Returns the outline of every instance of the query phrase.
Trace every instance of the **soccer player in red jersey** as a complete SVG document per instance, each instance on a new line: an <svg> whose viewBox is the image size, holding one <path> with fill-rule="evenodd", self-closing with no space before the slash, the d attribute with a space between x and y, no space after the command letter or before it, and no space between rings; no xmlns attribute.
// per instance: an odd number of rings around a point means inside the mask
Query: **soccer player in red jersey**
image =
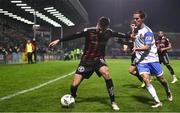
<svg viewBox="0 0 180 113"><path fill-rule="evenodd" d="M163 63L168 69L172 76L172 80L173 79L171 83L174 83L178 81L178 79L177 79L173 69L170 64L169 62L169 58L167 50L171 49L172 47L170 42L168 38L166 38L163 31L159 31L158 34L158 39L157 37L156 43L158 50L159 59L160 63Z"/></svg>
<svg viewBox="0 0 180 113"><path fill-rule="evenodd" d="M76 95L77 89L80 84L83 80L83 79L87 79L95 72L99 77L101 76L104 78L108 92L113 110L119 110L119 108L115 101L114 89L113 82L111 78L109 73L109 69L106 64L105 61L104 56L105 58L105 48L108 41L111 37L116 37L125 38L126 36L125 34L118 32L114 32L109 28L108 27L110 23L110 19L106 17L100 17L98 21L96 27L92 27L84 29L84 31L79 32L75 34L69 36L62 39L58 39L50 43L49 46L53 46L60 42L64 41L71 40L83 37L85 38L85 46L83 54L79 65L75 73L75 75L71 85L71 95L74 97L78 96Z"/></svg>

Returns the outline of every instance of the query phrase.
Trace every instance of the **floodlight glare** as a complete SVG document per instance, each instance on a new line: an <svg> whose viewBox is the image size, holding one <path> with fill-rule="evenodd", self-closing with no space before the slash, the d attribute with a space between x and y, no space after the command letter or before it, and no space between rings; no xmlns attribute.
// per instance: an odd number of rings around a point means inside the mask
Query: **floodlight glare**
<svg viewBox="0 0 180 113"><path fill-rule="evenodd" d="M55 9L50 9L52 10L47 10L47 12L53 12L57 10Z"/></svg>
<svg viewBox="0 0 180 113"><path fill-rule="evenodd" d="M28 6L26 7L20 7L23 9L30 9L32 8Z"/></svg>
<svg viewBox="0 0 180 113"><path fill-rule="evenodd" d="M18 0L14 0L16 1L11 1L11 3L22 3L22 1Z"/></svg>
<svg viewBox="0 0 180 113"><path fill-rule="evenodd" d="M54 9L54 7L48 7L46 8L43 9L46 10Z"/></svg>
<svg viewBox="0 0 180 113"><path fill-rule="evenodd" d="M27 6L27 4L23 4L25 3L21 4L16 4L16 6Z"/></svg>

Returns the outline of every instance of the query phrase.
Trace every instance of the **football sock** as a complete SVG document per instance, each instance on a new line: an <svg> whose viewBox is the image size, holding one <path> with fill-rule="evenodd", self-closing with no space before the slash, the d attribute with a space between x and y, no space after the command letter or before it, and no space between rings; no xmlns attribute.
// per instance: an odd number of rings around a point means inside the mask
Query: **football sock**
<svg viewBox="0 0 180 113"><path fill-rule="evenodd" d="M112 79L108 79L110 80L105 80L106 84L106 85L108 92L111 102L111 103L115 101L114 90L113 83Z"/></svg>
<svg viewBox="0 0 180 113"><path fill-rule="evenodd" d="M76 93L77 91L77 86L75 86L71 85L70 91L71 89L71 94L74 98L78 95Z"/></svg>
<svg viewBox="0 0 180 113"><path fill-rule="evenodd" d="M173 74L174 76L174 71L172 67L170 65L166 65L166 66L170 72L172 76Z"/></svg>
<svg viewBox="0 0 180 113"><path fill-rule="evenodd" d="M148 84L146 87L148 91L151 95L155 101L156 102L160 102L160 101L153 86L151 85L153 84Z"/></svg>

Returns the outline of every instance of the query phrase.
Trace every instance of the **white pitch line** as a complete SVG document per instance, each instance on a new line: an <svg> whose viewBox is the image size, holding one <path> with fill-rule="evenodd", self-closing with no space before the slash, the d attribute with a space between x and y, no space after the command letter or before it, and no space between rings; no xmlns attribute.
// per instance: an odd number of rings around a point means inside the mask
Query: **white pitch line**
<svg viewBox="0 0 180 113"><path fill-rule="evenodd" d="M32 88L23 90L16 93L5 96L0 98L0 101L4 100L9 99L18 95L19 95L32 91L40 88L47 85L59 80L64 78L70 75L74 74L74 71L70 73L59 77L55 79L49 81L41 84L37 86L33 87Z"/></svg>

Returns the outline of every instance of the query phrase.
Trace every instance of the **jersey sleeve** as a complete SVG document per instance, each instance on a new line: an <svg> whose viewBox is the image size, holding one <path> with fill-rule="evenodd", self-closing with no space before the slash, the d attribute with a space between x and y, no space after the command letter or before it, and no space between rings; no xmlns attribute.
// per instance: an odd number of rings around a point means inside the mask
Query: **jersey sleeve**
<svg viewBox="0 0 180 113"><path fill-rule="evenodd" d="M147 32L146 34L145 32L144 39L144 43L148 45L151 45L153 41L154 37L153 33L151 32Z"/></svg>
<svg viewBox="0 0 180 113"><path fill-rule="evenodd" d="M85 37L86 37L87 32L88 31L84 29L84 30L71 35L65 37L59 40L64 41L73 40L78 38Z"/></svg>
<svg viewBox="0 0 180 113"><path fill-rule="evenodd" d="M128 38L127 34L119 32L112 31L112 37L124 38Z"/></svg>

